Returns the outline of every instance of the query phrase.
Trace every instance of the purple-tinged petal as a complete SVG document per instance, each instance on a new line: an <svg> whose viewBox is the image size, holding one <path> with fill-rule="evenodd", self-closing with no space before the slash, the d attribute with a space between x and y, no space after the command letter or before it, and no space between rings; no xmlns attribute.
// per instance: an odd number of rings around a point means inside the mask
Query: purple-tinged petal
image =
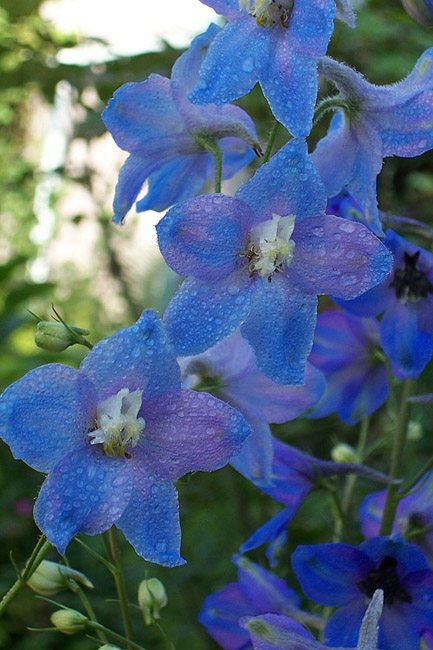
<svg viewBox="0 0 433 650"><path fill-rule="evenodd" d="M395 299L395 291L390 287L391 277L384 281L358 297L352 300L343 300L335 299L336 303L345 310L358 317L365 317L376 316L389 307Z"/></svg>
<svg viewBox="0 0 433 650"><path fill-rule="evenodd" d="M213 103L219 105L228 103L247 93L257 82L261 72L269 65L269 38L261 38L262 30L246 12L239 14L239 19L234 22L229 22L214 39L209 47L206 58L201 67L196 87L188 98L194 104L206 104Z"/></svg>
<svg viewBox="0 0 433 650"><path fill-rule="evenodd" d="M245 618L240 621L241 626L248 630L253 644L254 650L325 650L324 646L320 643L298 622L285 616L278 614L268 613L254 617Z"/></svg>
<svg viewBox="0 0 433 650"><path fill-rule="evenodd" d="M315 59L310 55L294 49L290 42L275 32L275 38L270 37L269 49L270 53L268 66L261 71L260 78L260 84L264 94L276 119L280 122L296 137L306 137L310 133L318 87L317 74L317 65ZM328 6L333 6L328 2Z"/></svg>
<svg viewBox="0 0 433 650"><path fill-rule="evenodd" d="M51 543L63 554L69 542L77 533L98 534L103 532L119 519L128 504L132 488L132 482L129 468L125 458L108 458L101 449L93 447L89 443L73 450L63 457L52 470L43 484L34 509L35 522Z"/></svg>
<svg viewBox="0 0 433 650"><path fill-rule="evenodd" d="M345 119L343 112L337 112L332 118L327 135L318 142L314 151L311 156L314 166L317 170L326 189L328 197L336 195L349 183L359 152L359 145L355 136Z"/></svg>
<svg viewBox="0 0 433 650"><path fill-rule="evenodd" d="M200 196L186 203L174 206L157 225L158 243L166 262L174 271L183 276L191 275L201 280L217 280L224 278L238 269L240 265L239 253L245 249L249 230L253 221L253 215L249 206L237 199L220 194Z"/></svg>
<svg viewBox="0 0 433 650"><path fill-rule="evenodd" d="M238 583L231 583L223 589L206 597L198 616L198 621L202 624L213 639L226 650L246 650L252 647L249 642L249 635L239 625L239 619L255 613L252 609L251 605L246 600Z"/></svg>
<svg viewBox="0 0 433 650"><path fill-rule="evenodd" d="M99 402L115 394L123 388L127 388L131 391L143 390L143 398L180 389L180 370L173 351L163 330L160 318L156 313L150 310L145 310L135 324L130 327L119 330L109 338L104 339L94 346L81 364L81 369L92 381L98 393Z"/></svg>
<svg viewBox="0 0 433 650"><path fill-rule="evenodd" d="M379 492L370 494L365 497L360 506L359 511L362 534L367 539L378 536L380 531L380 528L386 496L386 491L384 490ZM394 520L392 533L398 533L399 531L397 520Z"/></svg>
<svg viewBox="0 0 433 650"><path fill-rule="evenodd" d="M428 628L433 631L433 570L423 570L412 572L403 579L402 584L405 590L412 596L412 603L403 603L400 605L409 623L418 631L423 628Z"/></svg>
<svg viewBox="0 0 433 650"><path fill-rule="evenodd" d="M251 431L240 453L232 458L231 457L230 463L234 468L249 480L253 481L258 486L267 486L271 481L271 473L273 453L272 441L272 437L269 425L261 419L253 416L249 413L244 413L247 423ZM232 406L236 406L232 401ZM243 409L239 409L241 413Z"/></svg>
<svg viewBox="0 0 433 650"><path fill-rule="evenodd" d="M164 314L165 329L175 348L177 356L188 356L202 352L233 332L243 321L249 313L252 282L248 276L248 270L244 268L215 283L207 283L191 278L187 278L172 298Z"/></svg>
<svg viewBox="0 0 433 650"><path fill-rule="evenodd" d="M254 152L243 140L237 137L224 137L219 141L219 145L222 152L222 179L225 180L231 178L239 171L248 165L254 157ZM214 161L208 169L208 178L214 178L215 172Z"/></svg>
<svg viewBox="0 0 433 650"><path fill-rule="evenodd" d="M315 296L304 296L295 290L283 275L274 274L271 282L259 277L254 285L249 316L240 329L242 334L248 341L256 354L257 365L261 372L276 383L300 385L304 383L305 363L311 348L316 317L317 300Z"/></svg>
<svg viewBox="0 0 433 650"><path fill-rule="evenodd" d="M206 393L199 393L188 390L183 390L176 393L156 397L150 400L143 400L142 408L140 412L147 422L139 444L134 450L134 457L145 468L148 475L164 479L176 480L189 471L213 471L225 465L231 458L239 453L250 430L241 414L224 402Z"/></svg>
<svg viewBox="0 0 433 650"><path fill-rule="evenodd" d="M252 180L241 187L235 197L250 205L256 216L257 223L271 218L273 213L283 217L291 215L296 215L296 224L309 217L316 217L324 212L326 205L326 193L318 175L308 155L305 139L295 139L290 141L273 156L270 161L258 169Z"/></svg>
<svg viewBox="0 0 433 650"><path fill-rule="evenodd" d="M380 648L387 650L394 650L400 647L403 639L404 641L404 650L418 650L420 637L419 621L415 621L414 611L415 607L411 604L402 603L399 607L393 607L392 609L385 607L379 623L379 640ZM433 612L430 612L429 622L431 622Z"/></svg>
<svg viewBox="0 0 433 650"><path fill-rule="evenodd" d="M358 590L359 598L355 600L348 605L340 608L331 616L324 630L324 642L333 646L343 646L346 648L355 648L357 643L362 621L367 608L367 603L363 594ZM381 649L383 645L378 645Z"/></svg>
<svg viewBox="0 0 433 650"><path fill-rule="evenodd" d="M299 598L295 592L290 588L284 580L278 578L247 558L237 555L232 559L238 568L238 580L243 594L245 598L251 605L254 612L260 614L271 612L276 612L289 615L295 609L299 608Z"/></svg>
<svg viewBox="0 0 433 650"><path fill-rule="evenodd" d="M133 487L131 497L128 505L120 519L116 522L116 526L120 529L139 555L148 561L170 567L182 565L186 562L180 555L180 547L181 535L177 491L170 481L158 480L150 476L146 467L138 462L136 455L130 462Z"/></svg>
<svg viewBox="0 0 433 650"><path fill-rule="evenodd" d="M28 465L41 472L48 472L63 456L82 444L92 423L96 407L96 394L92 383L81 373L70 367L60 364L49 364L32 370L5 390L0 400L0 436L10 447L14 457L24 460Z"/></svg>
<svg viewBox="0 0 433 650"><path fill-rule="evenodd" d="M336 17L341 21L346 23L349 27L354 28L356 23L356 16L352 7L350 3L346 0L336 0Z"/></svg>
<svg viewBox="0 0 433 650"><path fill-rule="evenodd" d="M350 299L358 296L383 280L391 269L392 257L386 246L364 226L332 215L325 215L296 224L292 238L295 242L293 261L286 272L288 278L298 290L307 295L330 294L339 298Z"/></svg>
<svg viewBox="0 0 433 650"><path fill-rule="evenodd" d="M141 83L126 83L116 91L102 115L105 124L119 147L129 152L150 154L165 149L169 149L176 145L178 137L187 135L185 125L172 99L171 93L170 80L157 74L152 74L147 80Z"/></svg>
<svg viewBox="0 0 433 650"><path fill-rule="evenodd" d="M357 585L375 565L373 561L368 555L357 548L341 543L325 544L298 546L292 556L292 566L304 592L308 598L325 605L335 606L344 605L363 597L361 592ZM364 604L364 609L360 616L361 620L366 608Z"/></svg>
<svg viewBox="0 0 433 650"><path fill-rule="evenodd" d="M152 210L161 211L172 205L188 200L197 194L202 188L207 176L207 168L211 163L210 159L207 165L204 157L210 154L197 153L177 157L163 165L148 177L148 190L144 198L137 202L136 208L137 212ZM122 213L124 214L128 211L139 192L144 181L141 181L140 188L130 202L129 207ZM121 213L116 211L115 223L119 221L116 215ZM135 179L131 173L131 180ZM139 182L137 178L137 186Z"/></svg>
<svg viewBox="0 0 433 650"><path fill-rule="evenodd" d="M432 334L426 331L420 326L419 309L427 309L433 322L433 305L429 304L428 300L422 300L422 303L409 303L403 304L397 299L385 312L380 325L380 334L383 350L390 360L393 374L397 377L402 378L408 377L417 378L431 358L433 349Z"/></svg>
<svg viewBox="0 0 433 650"><path fill-rule="evenodd" d="M150 175L161 165L165 165L171 159L165 156L162 160L152 157L148 158L135 154L131 154L126 160L120 170L117 185L116 183L115 194L113 202L114 222L118 224L121 223L124 217L131 208L139 193L146 179Z"/></svg>
<svg viewBox="0 0 433 650"><path fill-rule="evenodd" d="M375 537L364 542L358 547L360 551L367 555L374 561L377 566L385 557L390 556L396 559L399 566L399 572L401 576L405 573L424 570L428 567L426 559L422 551L417 547L404 541L401 537L396 535L391 537Z"/></svg>

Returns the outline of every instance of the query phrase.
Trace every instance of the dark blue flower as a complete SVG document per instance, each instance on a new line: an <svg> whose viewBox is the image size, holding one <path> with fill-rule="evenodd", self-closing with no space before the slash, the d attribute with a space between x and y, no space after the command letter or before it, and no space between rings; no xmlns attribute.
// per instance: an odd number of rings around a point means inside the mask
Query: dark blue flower
<svg viewBox="0 0 433 650"><path fill-rule="evenodd" d="M298 417L301 413L315 404L320 398L324 390L323 375L310 364L306 365L305 382L302 386L282 386L271 381L259 371L252 348L238 331L201 355L179 359L184 386L209 392L233 406L243 414L252 432L239 455L231 459L231 464L240 472L257 485L269 485L273 452L271 431L268 423L283 423Z"/></svg>
<svg viewBox="0 0 433 650"><path fill-rule="evenodd" d="M172 299L164 316L166 327L180 357L202 352L230 334L241 325L241 333L253 348L260 371L278 384L303 384L306 360L311 349L316 317L317 294L330 294L347 299L358 296L382 280L391 268L391 257L386 248L366 227L325 213L326 199L323 187L308 157L305 140L291 140L239 190L234 198L218 194L199 197L171 209L157 226L159 246L169 266L182 276L189 276Z"/></svg>
<svg viewBox="0 0 433 650"><path fill-rule="evenodd" d="M329 197L336 195L346 186L363 211L373 230L380 235L382 231L377 209L376 178L381 169L383 158L391 156L413 157L433 148L433 131L431 127L431 107L433 92L433 48L429 48L420 58L411 73L403 80L397 84L378 86L371 84L351 68L326 57L320 61L319 71L335 85L339 92L339 97L346 105L333 117L327 136L319 142L312 155L314 163L325 185Z"/></svg>
<svg viewBox="0 0 433 650"><path fill-rule="evenodd" d="M398 505L393 527L393 532L403 534L407 540L420 546L431 566L433 566L433 471L424 475L413 489L413 493L400 499ZM368 539L379 534L380 526L387 492L381 491L366 496L360 507L361 526L364 537Z"/></svg>
<svg viewBox="0 0 433 650"><path fill-rule="evenodd" d="M324 642L333 646L355 647L361 624L369 600L378 588L384 591L384 608L379 624L379 647L383 650L395 650L400 647L409 650L418 650L420 636L425 630L433 631L433 575L421 550L397 537L376 537L356 547L341 543L299 546L292 556L292 565L304 592L311 600L329 606L338 608L328 621L324 633Z"/></svg>
<svg viewBox="0 0 433 650"><path fill-rule="evenodd" d="M259 81L265 96L276 118L295 136L307 136L311 129L313 113L317 92L317 59L325 54L333 29L335 2L330 0L223 0L201 0L230 21L211 45L200 71L196 87L190 97L195 104L224 104L244 95ZM353 25L354 17L347 1L338 5L344 10L338 13Z"/></svg>
<svg viewBox="0 0 433 650"><path fill-rule="evenodd" d="M392 253L394 260L393 271L386 280L355 300L345 301L337 301L341 306L357 316L373 316L385 311L380 324L380 342L385 353L390 360L393 374L399 378L417 378L431 358L433 350L433 254L409 242L391 230L387 230L384 242Z"/></svg>
<svg viewBox="0 0 433 650"><path fill-rule="evenodd" d="M329 311L318 315L313 346L309 361L324 373L326 381L326 390L320 401L307 416L313 418L324 417L335 411L344 422L353 425L379 408L386 401L388 390L387 374L384 356L380 349L378 323L372 318L359 318L337 311Z"/></svg>
<svg viewBox="0 0 433 650"><path fill-rule="evenodd" d="M199 68L209 44L220 29L212 23L207 32L194 39L189 50L178 59L173 68L171 80L156 74L150 75L149 79L141 83L127 83L117 90L102 115L104 122L120 148L131 153L120 171L113 205L115 223L120 222L133 205L146 179L149 181L147 195L137 203L136 207L139 212L152 209L161 211L178 202L191 198L200 191L206 179L215 176L215 168L213 159L203 146L203 138L218 142L223 154L223 178L229 178L249 163L254 155L251 147L259 150L253 122L243 110L235 106L215 107L196 107L187 100L187 95L195 84Z"/></svg>
<svg viewBox="0 0 433 650"><path fill-rule="evenodd" d="M101 341L89 352L78 371L62 364L49 364L31 371L4 391L0 401L0 435L11 448L13 455L37 470L48 474L39 494L34 511L35 522L61 554L73 536L81 532L92 535L103 532L115 523L141 557L170 567L185 562L179 555L180 537L177 494L172 482L191 470L212 471L226 464L231 456L238 453L249 430L242 416L228 405L205 393L181 390L179 368L158 317L154 312L145 311L135 325L119 331L109 338Z"/></svg>

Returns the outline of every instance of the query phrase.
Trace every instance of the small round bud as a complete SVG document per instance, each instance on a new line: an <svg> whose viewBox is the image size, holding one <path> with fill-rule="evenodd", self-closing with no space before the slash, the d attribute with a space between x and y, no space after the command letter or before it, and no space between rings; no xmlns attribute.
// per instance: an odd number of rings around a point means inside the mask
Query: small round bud
<svg viewBox="0 0 433 650"><path fill-rule="evenodd" d="M339 443L333 447L331 451L331 457L334 462L339 463L359 463L359 459L355 449L351 446L345 443Z"/></svg>
<svg viewBox="0 0 433 650"><path fill-rule="evenodd" d="M42 349L54 352L59 352L63 351L70 346L79 342L67 328L60 322L41 321L36 325L35 340L36 345ZM78 337L89 334L90 331L75 327L70 327Z"/></svg>
<svg viewBox="0 0 433 650"><path fill-rule="evenodd" d="M55 611L50 618L52 624L61 632L67 634L74 634L85 629L88 619L88 618L76 610L70 609L69 608Z"/></svg>
<svg viewBox="0 0 433 650"><path fill-rule="evenodd" d="M164 586L161 581L156 578L150 578L141 582L138 589L138 602L143 614L146 625L150 625L156 619L160 619L159 610L167 604L167 596Z"/></svg>
<svg viewBox="0 0 433 650"><path fill-rule="evenodd" d="M72 587L75 582L79 583L84 586L93 589L93 585L90 581L84 574L69 567L54 562L43 560L27 582L28 586L37 593L44 596L51 596L61 591Z"/></svg>

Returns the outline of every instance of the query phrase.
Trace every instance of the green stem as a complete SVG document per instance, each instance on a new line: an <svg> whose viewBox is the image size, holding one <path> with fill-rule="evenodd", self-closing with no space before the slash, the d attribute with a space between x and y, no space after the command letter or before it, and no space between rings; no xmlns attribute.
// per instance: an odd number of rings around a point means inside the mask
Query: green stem
<svg viewBox="0 0 433 650"><path fill-rule="evenodd" d="M162 637L167 644L169 650L176 650L175 646L173 642L170 637L164 629L159 622L155 621L155 625L159 631Z"/></svg>
<svg viewBox="0 0 433 650"><path fill-rule="evenodd" d="M126 643L128 647L132 650L146 650L144 647L106 627L99 623L91 621L89 621L85 624L89 627L95 630L105 634L120 642L121 643Z"/></svg>
<svg viewBox="0 0 433 650"><path fill-rule="evenodd" d="M203 147L206 151L212 155L214 159L215 169L215 193L221 193L222 175L222 153L221 149L213 137L204 134L196 133L193 136L199 145Z"/></svg>
<svg viewBox="0 0 433 650"><path fill-rule="evenodd" d="M409 483L404 489L400 490L399 495L399 500L414 493L423 486L428 477L425 477L425 479L421 485L417 487L417 490L412 490L415 486L420 480L429 470L433 468L433 458L431 458L421 469Z"/></svg>
<svg viewBox="0 0 433 650"><path fill-rule="evenodd" d="M275 141L279 125L279 121L275 121L267 144L266 149L263 156L261 161L261 165L265 164L269 159L270 158Z"/></svg>
<svg viewBox="0 0 433 650"><path fill-rule="evenodd" d="M403 458L407 435L407 428L409 416L409 407L408 398L410 394L412 383L411 379L406 379L403 384L400 410L394 439L389 476L396 480L400 478L402 470ZM399 487L398 483L392 483L387 486L386 498L379 535L387 535L391 534L394 520L398 504L398 499L397 494Z"/></svg>
<svg viewBox="0 0 433 650"><path fill-rule="evenodd" d="M316 108L314 113L313 120L313 124L316 124L326 112L335 108L342 108L347 110L348 108L347 102L341 97L332 97L322 101Z"/></svg>
<svg viewBox="0 0 433 650"><path fill-rule="evenodd" d="M14 584L4 596L0 603L0 615L4 612L10 603L15 597L20 590L27 582L38 567L48 552L52 545L47 540L45 536L41 536L38 541L29 558L23 571Z"/></svg>
<svg viewBox="0 0 433 650"><path fill-rule="evenodd" d="M125 632L125 636L129 643L128 647L133 647L131 639L132 639L133 634L125 585L123 575L121 569L117 531L113 525L110 530L103 534L104 545L108 558L114 566L113 575L119 600L122 618Z"/></svg>

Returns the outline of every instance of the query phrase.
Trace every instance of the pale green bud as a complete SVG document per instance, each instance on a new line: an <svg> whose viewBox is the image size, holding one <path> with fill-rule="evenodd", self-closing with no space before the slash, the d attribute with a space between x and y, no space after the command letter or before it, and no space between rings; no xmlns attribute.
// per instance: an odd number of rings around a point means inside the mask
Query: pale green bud
<svg viewBox="0 0 433 650"><path fill-rule="evenodd" d="M154 620L160 618L159 610L167 604L167 596L164 586L161 581L156 578L150 578L141 582L138 589L138 602L143 614L146 626L152 624Z"/></svg>
<svg viewBox="0 0 433 650"><path fill-rule="evenodd" d="M53 321L39 321L36 327L35 338L35 342L37 346L45 350L55 352L59 352L63 351L70 346L78 343L80 338L90 333L89 331L81 328L71 326L71 328L76 335L75 338L61 322Z"/></svg>
<svg viewBox="0 0 433 650"><path fill-rule="evenodd" d="M104 644L104 645L99 647L99 650L122 650L117 646L112 645L110 644Z"/></svg>
<svg viewBox="0 0 433 650"><path fill-rule="evenodd" d="M345 443L339 443L333 447L331 451L331 457L334 462L339 463L358 463L359 459L356 450L351 446Z"/></svg>
<svg viewBox="0 0 433 650"><path fill-rule="evenodd" d="M411 420L408 424L408 428L407 439L410 441L415 441L413 442L420 440L423 436L423 430L422 425L418 422Z"/></svg>
<svg viewBox="0 0 433 650"><path fill-rule="evenodd" d="M91 581L82 573L66 566L54 562L43 560L27 582L28 586L37 593L44 596L50 596L69 588L73 588L74 581L88 588L93 588Z"/></svg>
<svg viewBox="0 0 433 650"><path fill-rule="evenodd" d="M50 618L52 624L61 632L67 634L74 634L85 629L88 619L88 618L76 610L67 608L55 611Z"/></svg>

